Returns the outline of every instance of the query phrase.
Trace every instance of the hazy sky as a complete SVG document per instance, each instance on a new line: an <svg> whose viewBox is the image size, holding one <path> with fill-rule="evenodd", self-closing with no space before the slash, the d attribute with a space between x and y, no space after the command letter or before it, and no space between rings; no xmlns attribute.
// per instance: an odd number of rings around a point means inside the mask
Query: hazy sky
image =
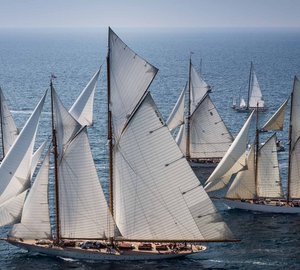
<svg viewBox="0 0 300 270"><path fill-rule="evenodd" d="M300 0L0 0L0 27L105 27L109 26L116 27L300 27Z"/></svg>

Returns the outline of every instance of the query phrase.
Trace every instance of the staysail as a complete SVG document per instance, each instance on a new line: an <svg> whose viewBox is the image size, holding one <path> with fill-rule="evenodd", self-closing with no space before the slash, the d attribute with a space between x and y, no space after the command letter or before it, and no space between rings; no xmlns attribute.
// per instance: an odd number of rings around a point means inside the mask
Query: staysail
<svg viewBox="0 0 300 270"><path fill-rule="evenodd" d="M226 224L221 219L210 199L197 179L171 135L168 128L163 121L150 94L148 94L140 105L128 124L115 148L114 176L115 220L123 237L130 240L139 239L156 241L163 240L191 241L200 240L207 241L232 239L232 235Z"/></svg>
<svg viewBox="0 0 300 270"><path fill-rule="evenodd" d="M241 160L241 156L245 153L247 145L248 135L249 128L254 114L254 110L250 115L242 128L235 139L222 159L216 168L210 176L206 182L205 188L207 192L208 192L220 189L226 186L228 183L232 174L237 172L237 170L242 169L245 165L245 161ZM228 172L233 167L236 169L229 174ZM241 162L239 167L237 161Z"/></svg>
<svg viewBox="0 0 300 270"><path fill-rule="evenodd" d="M97 83L101 69L101 67L93 76L81 93L80 95L70 109L69 112L81 125L82 126L86 126L84 125L91 126L93 123L93 106L95 93L97 85Z"/></svg>
<svg viewBox="0 0 300 270"><path fill-rule="evenodd" d="M49 239L51 236L51 230L49 214L48 193L48 178L50 150L45 158L37 176L30 190L23 207L21 222L14 225L10 233L10 236L26 239Z"/></svg>

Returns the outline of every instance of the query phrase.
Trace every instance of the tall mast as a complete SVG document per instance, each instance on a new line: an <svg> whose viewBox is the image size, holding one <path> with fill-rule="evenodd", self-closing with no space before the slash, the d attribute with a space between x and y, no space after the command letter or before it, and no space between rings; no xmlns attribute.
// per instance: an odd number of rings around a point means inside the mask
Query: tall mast
<svg viewBox="0 0 300 270"><path fill-rule="evenodd" d="M109 151L109 205L110 211L113 217L114 217L113 196L113 145L112 124L112 114L110 108L111 99L110 78L110 36L108 36L108 51L106 61L107 59L107 101L108 121L108 131Z"/></svg>
<svg viewBox="0 0 300 270"><path fill-rule="evenodd" d="M3 118L2 103L3 102L2 99L2 90L0 86L0 119L1 131L1 135L2 151L2 159L4 159L5 155L4 149L4 145L3 130Z"/></svg>
<svg viewBox="0 0 300 270"><path fill-rule="evenodd" d="M251 60L250 70L249 77L248 88L248 92L247 105L247 109L249 109L250 96L251 86L252 77L252 73L253 65Z"/></svg>
<svg viewBox="0 0 300 270"><path fill-rule="evenodd" d="M287 202L291 201L290 200L290 186L291 168L291 158L292 142L291 144L292 136L292 124L291 119L292 121L293 103L293 95L295 87L296 77L294 79L293 85L293 89L291 95L290 115L289 124L289 153L288 170L287 188Z"/></svg>
<svg viewBox="0 0 300 270"><path fill-rule="evenodd" d="M191 107L191 67L192 63L191 60L191 56L190 54L189 69L189 75L188 92L188 108L187 125L187 130L186 147L186 158L189 159L190 157L190 125Z"/></svg>
<svg viewBox="0 0 300 270"><path fill-rule="evenodd" d="M255 188L256 196L255 196L257 199L258 195L257 179L258 171L258 164L259 146L259 125L258 123L259 119L258 104L257 102L256 113L256 136L255 143L256 141L255 148Z"/></svg>
<svg viewBox="0 0 300 270"><path fill-rule="evenodd" d="M57 142L55 126L54 121L54 109L53 90L52 75L51 78L50 82L51 98L51 107L52 127L52 139L54 154L54 171L55 193L56 223L56 239L55 243L58 244L60 241L60 220L59 201L59 195L58 176L58 160Z"/></svg>

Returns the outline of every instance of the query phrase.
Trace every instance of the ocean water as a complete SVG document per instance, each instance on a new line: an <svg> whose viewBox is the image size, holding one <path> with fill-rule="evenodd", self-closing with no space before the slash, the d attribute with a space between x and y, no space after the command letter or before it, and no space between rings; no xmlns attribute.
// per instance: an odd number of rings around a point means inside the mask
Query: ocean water
<svg viewBox="0 0 300 270"><path fill-rule="evenodd" d="M125 42L138 53L159 69L158 73L150 88L159 109L166 119L188 77L188 64L190 52L195 66L199 68L202 58L202 72L206 80L214 88L211 96L230 131L236 135L248 115L235 113L230 107L233 97L246 96L250 62L252 61L269 110L259 116L262 124L288 96L291 91L293 77L300 74L300 30L290 29L188 29L184 30L132 29L113 29ZM103 65L95 102L95 125L88 131L97 169L104 189L107 194L106 121L106 72L105 59L107 47L107 29L29 29L25 30L0 29L0 83L12 111L18 127L22 127L40 98L49 86L49 79L52 72L56 76L55 87L66 107L70 107L98 67ZM255 213L234 210L226 211L219 203L217 207L237 238L242 240L238 243L228 243L208 244L208 250L202 254L192 255L186 259L154 262L113 263L109 262L100 263L69 260L28 253L0 241L0 269L83 269L185 269L300 269L300 215L282 215ZM50 136L50 100L48 96L40 125L37 146ZM287 151L279 154L282 179L285 186L287 169ZM284 131L276 134L286 147L288 126L286 121ZM0 228L0 236L4 237L11 227ZM198 177L203 178L202 172L197 170ZM264 134L262 140L266 140L268 135Z"/></svg>

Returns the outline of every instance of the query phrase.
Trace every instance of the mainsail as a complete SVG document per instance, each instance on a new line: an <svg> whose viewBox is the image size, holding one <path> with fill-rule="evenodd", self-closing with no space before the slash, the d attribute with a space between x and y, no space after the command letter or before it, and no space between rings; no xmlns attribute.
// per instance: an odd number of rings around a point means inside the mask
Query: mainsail
<svg viewBox="0 0 300 270"><path fill-rule="evenodd" d="M251 108L256 108L256 107L260 108L264 108L264 101L262 95L262 94L257 78L256 74L253 67L252 62L251 64L250 85L249 87L250 87L249 91L250 91L249 95L248 106Z"/></svg>
<svg viewBox="0 0 300 270"><path fill-rule="evenodd" d="M0 114L1 120L0 118L1 124L1 133L2 139L3 157L7 154L9 150L15 141L17 137L19 132L17 128L11 113L9 109L2 90L0 86Z"/></svg>
<svg viewBox="0 0 300 270"><path fill-rule="evenodd" d="M126 239L141 239L151 241L168 240L186 241L187 238L192 241L199 240L208 241L232 239L230 231L220 217L211 201L186 161L160 116L152 98L149 93L139 107L124 131L119 142L115 147L114 179L115 201L115 219L122 236Z"/></svg>
<svg viewBox="0 0 300 270"><path fill-rule="evenodd" d="M80 95L70 109L69 112L82 126L86 126L84 125L91 126L93 123L93 106L95 93L97 85L97 83L101 69L101 67L93 76L81 93Z"/></svg>
<svg viewBox="0 0 300 270"><path fill-rule="evenodd" d="M294 78L293 90L291 96L290 122L289 137L289 162L288 185L288 199L300 199L300 165L299 167L300 161L300 121L299 123L300 115L300 83L297 77Z"/></svg>

